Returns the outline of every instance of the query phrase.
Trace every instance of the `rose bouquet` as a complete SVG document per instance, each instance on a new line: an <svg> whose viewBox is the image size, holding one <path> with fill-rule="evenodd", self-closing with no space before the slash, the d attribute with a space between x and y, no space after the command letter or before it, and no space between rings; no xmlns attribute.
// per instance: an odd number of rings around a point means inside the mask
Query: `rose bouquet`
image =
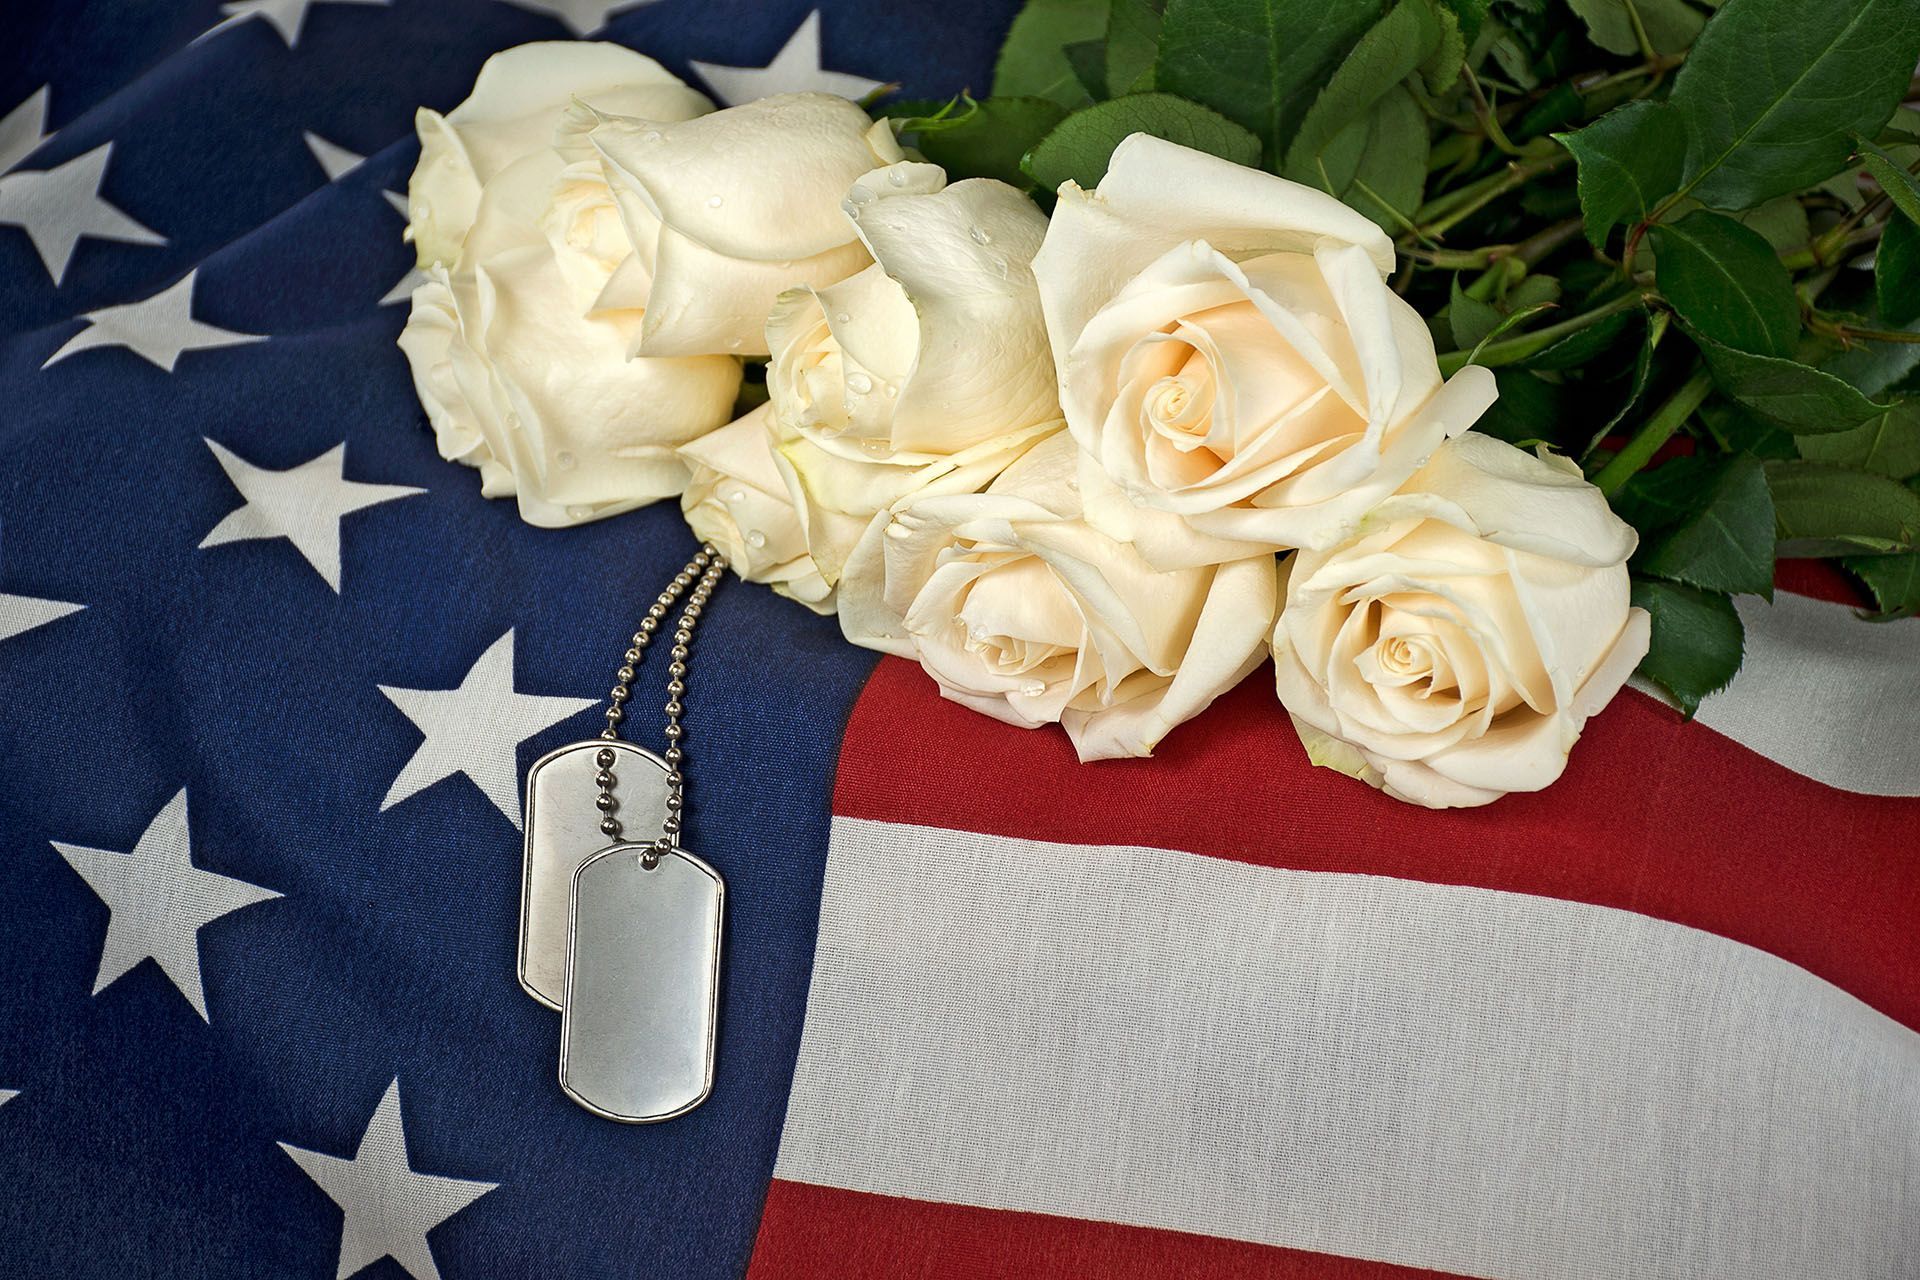
<svg viewBox="0 0 1920 1280"><path fill-rule="evenodd" d="M408 227L426 274L401 341L440 448L538 525L572 525L670 496L743 575L837 620L849 641L916 660L953 700L1018 726L1061 725L1084 760L1144 754L1271 656L1279 701L1312 759L1422 805L1471 805L1554 782L1585 722L1639 669L1687 712L1736 673L1742 642L1733 595L1771 593L1776 555L1837 559L1888 616L1920 609L1920 410L1904 395L1920 362L1920 115L1903 108L1920 48L1920 0L1727 0L1716 11L1670 0L1376 0L1335 7L1253 0L1031 0L1009 31L990 94L935 103L790 94L720 109L643 55L607 44L538 44L499 53L452 112L422 111Z"/></svg>

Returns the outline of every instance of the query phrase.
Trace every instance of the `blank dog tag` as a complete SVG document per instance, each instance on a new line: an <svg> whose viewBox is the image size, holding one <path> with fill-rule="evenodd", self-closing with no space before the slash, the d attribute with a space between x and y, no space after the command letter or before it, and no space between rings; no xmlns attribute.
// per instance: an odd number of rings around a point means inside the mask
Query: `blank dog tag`
<svg viewBox="0 0 1920 1280"><path fill-rule="evenodd" d="M650 870L643 863L646 845L615 845L587 859L574 875L563 1006L560 1084L569 1097L600 1116L633 1124L664 1120L688 1112L708 1096L713 1082L724 885L714 868L684 851L663 852Z"/></svg>
<svg viewBox="0 0 1920 1280"><path fill-rule="evenodd" d="M559 1009L564 988L569 903L574 873L583 861L609 844L599 827L602 816L596 807L597 752L610 748L616 753L614 794L620 806L615 814L628 838L645 842L659 835L666 815L667 764L651 753L627 742L596 739L566 745L541 758L528 771L518 965L518 980L527 993L550 1008Z"/></svg>

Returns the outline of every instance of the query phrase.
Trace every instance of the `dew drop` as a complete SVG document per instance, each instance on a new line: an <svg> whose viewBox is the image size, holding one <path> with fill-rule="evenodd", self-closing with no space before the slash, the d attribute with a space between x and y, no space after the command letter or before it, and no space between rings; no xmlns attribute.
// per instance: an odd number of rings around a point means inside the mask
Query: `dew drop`
<svg viewBox="0 0 1920 1280"><path fill-rule="evenodd" d="M747 496L746 491L741 488L735 488L726 495L726 501L730 503L739 503L744 501Z"/></svg>
<svg viewBox="0 0 1920 1280"><path fill-rule="evenodd" d="M643 136L643 140L650 143L662 140L663 136L662 132L658 130L649 130Z"/></svg>
<svg viewBox="0 0 1920 1280"><path fill-rule="evenodd" d="M777 265L778 268L784 270L789 269L793 266L793 262L790 260L782 260Z"/></svg>
<svg viewBox="0 0 1920 1280"><path fill-rule="evenodd" d="M509 411L505 417L505 421L508 428L515 430L521 429L522 421L520 415L514 411Z"/></svg>
<svg viewBox="0 0 1920 1280"><path fill-rule="evenodd" d="M765 534L757 529L746 532L745 539L749 546L758 549L765 546L767 539Z"/></svg>
<svg viewBox="0 0 1920 1280"><path fill-rule="evenodd" d="M1046 687L1044 683L1036 680L1023 683L1021 691L1026 697L1039 697L1045 693Z"/></svg>
<svg viewBox="0 0 1920 1280"><path fill-rule="evenodd" d="M859 372L855 372L847 376L846 385L850 391L858 395L863 395L871 391L873 384L872 379L866 374Z"/></svg>
<svg viewBox="0 0 1920 1280"><path fill-rule="evenodd" d="M862 205L870 203L875 199L874 193L865 186L856 186L848 193L847 202L856 205Z"/></svg>
<svg viewBox="0 0 1920 1280"><path fill-rule="evenodd" d="M969 236L975 243L983 246L991 243L992 238L986 231L976 226L969 229Z"/></svg>
<svg viewBox="0 0 1920 1280"><path fill-rule="evenodd" d="M861 441L861 447L864 452L871 456L884 458L890 456L892 451L889 443L886 439L868 438Z"/></svg>
<svg viewBox="0 0 1920 1280"><path fill-rule="evenodd" d="M848 312L842 311L835 314L835 322L841 324L845 324L850 322L851 317Z"/></svg>
<svg viewBox="0 0 1920 1280"><path fill-rule="evenodd" d="M707 203L709 208L719 208L723 203L723 197L719 194L714 194L709 196Z"/></svg>
<svg viewBox="0 0 1920 1280"><path fill-rule="evenodd" d="M889 397L894 397L898 395L898 387L892 383L887 383L884 387L885 394Z"/></svg>
<svg viewBox="0 0 1920 1280"><path fill-rule="evenodd" d="M907 179L905 173L898 168L894 168L889 173L889 180L890 184L896 187L905 187Z"/></svg>
<svg viewBox="0 0 1920 1280"><path fill-rule="evenodd" d="M739 349L743 344L742 338L737 337L729 339L728 344L729 349Z"/></svg>
<svg viewBox="0 0 1920 1280"><path fill-rule="evenodd" d="M580 505L567 507L567 516L576 521L583 521L592 516L593 512L591 507Z"/></svg>
<svg viewBox="0 0 1920 1280"><path fill-rule="evenodd" d="M577 464L577 457L570 451L562 450L556 454L555 460L558 467L562 470L573 470Z"/></svg>

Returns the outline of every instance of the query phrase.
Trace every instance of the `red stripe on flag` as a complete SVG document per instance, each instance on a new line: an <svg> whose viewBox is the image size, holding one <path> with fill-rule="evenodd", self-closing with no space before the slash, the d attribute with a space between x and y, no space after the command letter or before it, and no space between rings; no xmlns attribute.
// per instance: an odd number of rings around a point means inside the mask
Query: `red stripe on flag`
<svg viewBox="0 0 1920 1280"><path fill-rule="evenodd" d="M1795 773L1631 690L1590 723L1561 782L1544 792L1511 796L1482 809L1434 812L1392 801L1350 778L1310 766L1273 694L1269 670L1257 671L1199 720L1175 730L1155 759L1079 764L1061 731L1014 729L944 701L917 665L891 658L880 663L853 710L841 757L834 804L835 814L1060 842L1147 845L1304 870L1363 873L1528 893L1630 910L1708 931L1770 951L1838 985L1907 1026L1920 1028L1920 801L1846 794Z"/></svg>
<svg viewBox="0 0 1920 1280"><path fill-rule="evenodd" d="M1442 1280L1444 1273L1166 1230L1015 1211L936 1203L777 1180L771 1186L748 1273L749 1280L1180 1280L1201 1275L1220 1280Z"/></svg>

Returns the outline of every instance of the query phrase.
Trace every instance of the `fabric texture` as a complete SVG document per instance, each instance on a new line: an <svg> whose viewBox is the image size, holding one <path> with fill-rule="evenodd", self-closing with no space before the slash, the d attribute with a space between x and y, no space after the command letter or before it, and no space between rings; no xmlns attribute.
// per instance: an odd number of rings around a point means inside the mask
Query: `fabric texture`
<svg viewBox="0 0 1920 1280"><path fill-rule="evenodd" d="M687 716L689 844L728 878L718 1069L711 1099L668 1125L623 1128L573 1107L554 1084L558 1021L514 983L523 769L547 750L587 735L637 613L694 546L672 502L573 530L534 529L437 454L397 347L413 261L394 202L414 161L413 111L452 108L494 50L600 30L730 101L809 86L856 93L890 80L915 99L983 89L1016 0L910 9L870 0L196 0L170 5L12 0L0 10L0 985L0 1277L927 1277L1920 1276L1916 1027L1920 1027L1920 693L1909 673L1920 620L1863 628L1804 570L1775 605L1748 608L1749 670L1693 724L1633 691L1590 724L1561 785L1467 813L1417 812L1306 762L1262 670L1145 760L1081 767L1058 731L1023 732L945 703L917 668L848 647L833 621L737 581L719 589L696 640ZM636 683L630 737L656 749L665 672L649 661Z"/></svg>

